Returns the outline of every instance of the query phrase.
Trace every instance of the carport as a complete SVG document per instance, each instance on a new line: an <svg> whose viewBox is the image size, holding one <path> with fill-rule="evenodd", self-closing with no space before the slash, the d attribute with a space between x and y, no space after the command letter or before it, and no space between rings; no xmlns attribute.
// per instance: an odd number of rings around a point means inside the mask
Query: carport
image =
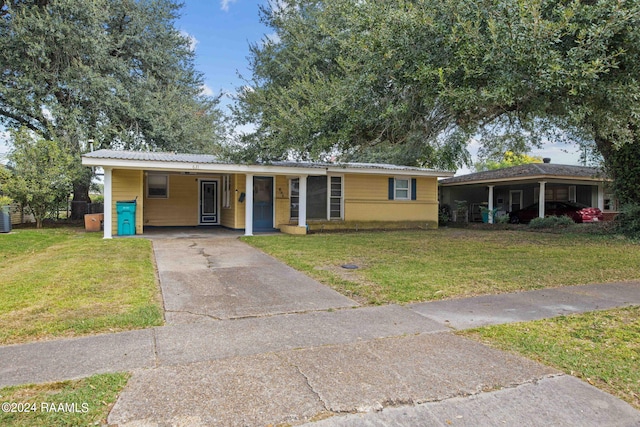
<svg viewBox="0 0 640 427"><path fill-rule="evenodd" d="M552 164L546 158L544 163L535 163L488 171L479 172L446 179L439 181L439 187L441 205L455 206L457 202L467 202L470 223L481 221L481 208L485 208L499 216L525 207L539 202L539 217L544 217L545 201L567 201L581 203L585 205L597 207L605 213L605 217L611 218L617 213L615 200L608 190L610 179L606 178L600 169L592 167ZM490 215L488 219L491 224L495 219Z"/></svg>

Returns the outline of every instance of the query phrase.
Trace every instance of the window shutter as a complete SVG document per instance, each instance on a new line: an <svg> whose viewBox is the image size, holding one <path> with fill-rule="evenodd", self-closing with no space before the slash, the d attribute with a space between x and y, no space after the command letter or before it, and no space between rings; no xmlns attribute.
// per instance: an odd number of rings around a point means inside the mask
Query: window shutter
<svg viewBox="0 0 640 427"><path fill-rule="evenodd" d="M411 181L411 200L416 200L417 184L417 180L414 178L412 178Z"/></svg>
<svg viewBox="0 0 640 427"><path fill-rule="evenodd" d="M394 200L394 178L389 178L388 181L388 199L390 200Z"/></svg>

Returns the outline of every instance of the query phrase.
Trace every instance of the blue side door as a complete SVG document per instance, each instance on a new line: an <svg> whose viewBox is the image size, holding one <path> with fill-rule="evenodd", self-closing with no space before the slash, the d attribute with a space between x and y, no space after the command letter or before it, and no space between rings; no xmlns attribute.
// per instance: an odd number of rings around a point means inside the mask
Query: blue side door
<svg viewBox="0 0 640 427"><path fill-rule="evenodd" d="M253 217L253 229L258 231L263 230L271 230L274 228L273 219L273 177L254 177Z"/></svg>

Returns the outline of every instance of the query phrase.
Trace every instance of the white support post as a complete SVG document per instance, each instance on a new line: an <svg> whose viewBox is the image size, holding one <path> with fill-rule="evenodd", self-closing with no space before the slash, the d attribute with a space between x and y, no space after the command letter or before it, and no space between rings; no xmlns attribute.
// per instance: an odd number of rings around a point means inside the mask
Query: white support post
<svg viewBox="0 0 640 427"><path fill-rule="evenodd" d="M539 217L544 219L545 215L545 200L546 182L544 181L540 181L539 184L540 185L539 192Z"/></svg>
<svg viewBox="0 0 640 427"><path fill-rule="evenodd" d="M300 227L306 227L307 213L307 175L300 175L299 178L299 202L298 225Z"/></svg>
<svg viewBox="0 0 640 427"><path fill-rule="evenodd" d="M103 238L106 239L112 239L112 222L113 218L112 211L113 207L112 206L113 202L112 191L112 168L104 168L104 216L103 227L104 225Z"/></svg>
<svg viewBox="0 0 640 427"><path fill-rule="evenodd" d="M489 185L488 187L489 191L488 198L488 223L493 225L494 221L494 185Z"/></svg>
<svg viewBox="0 0 640 427"><path fill-rule="evenodd" d="M604 211L604 185L602 184L598 184L597 189L597 207L602 211Z"/></svg>
<svg viewBox="0 0 640 427"><path fill-rule="evenodd" d="M253 191L254 193L253 184L253 174L246 174L245 197L245 236L253 236Z"/></svg>

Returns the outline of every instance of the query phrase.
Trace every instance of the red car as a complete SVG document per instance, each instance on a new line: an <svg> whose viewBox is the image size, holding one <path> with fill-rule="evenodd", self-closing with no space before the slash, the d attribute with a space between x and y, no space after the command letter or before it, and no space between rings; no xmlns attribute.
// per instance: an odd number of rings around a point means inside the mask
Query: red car
<svg viewBox="0 0 640 427"><path fill-rule="evenodd" d="M577 223L597 222L603 220L603 215L600 209L586 206L581 204L569 202L550 201L552 202L545 202L545 216L567 216L571 218ZM509 213L510 219L510 223L527 223L539 216L539 204L536 203L525 208L515 211Z"/></svg>

